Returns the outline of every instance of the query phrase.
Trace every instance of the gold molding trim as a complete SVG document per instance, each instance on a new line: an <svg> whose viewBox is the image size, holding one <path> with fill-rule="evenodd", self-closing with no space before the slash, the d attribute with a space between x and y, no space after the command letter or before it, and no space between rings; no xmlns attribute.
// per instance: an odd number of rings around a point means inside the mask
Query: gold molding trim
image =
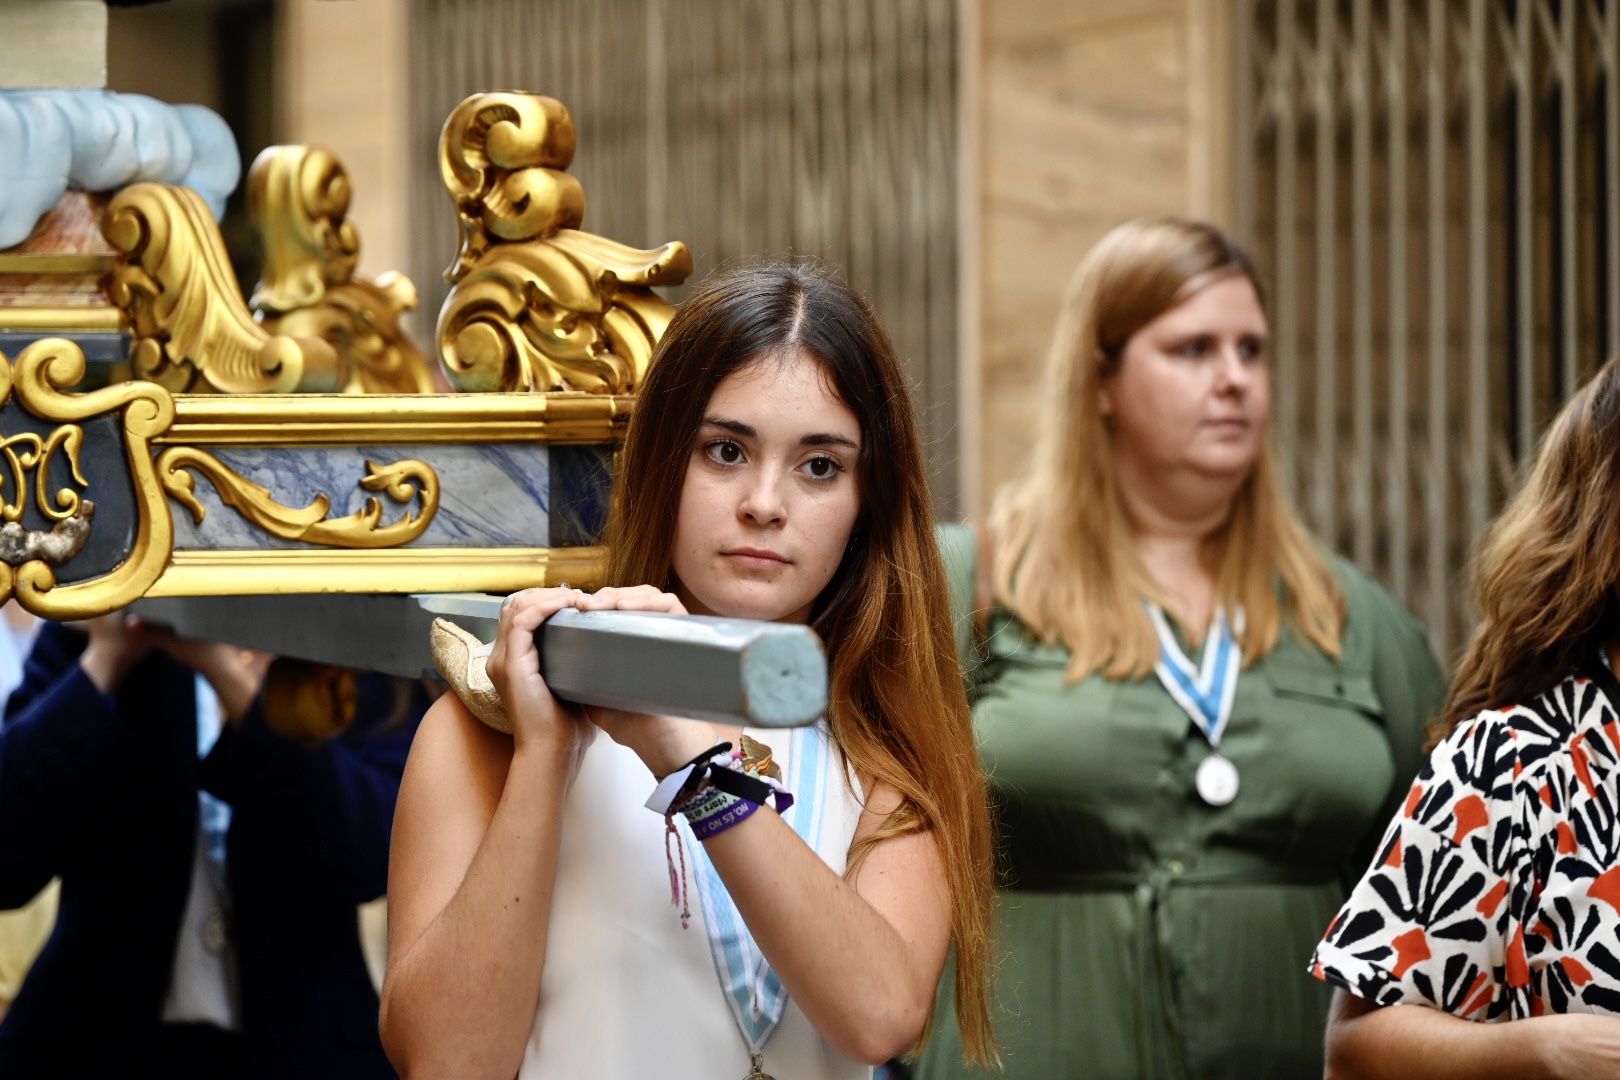
<svg viewBox="0 0 1620 1080"><path fill-rule="evenodd" d="M4 252L0 255L0 274L49 275L63 274L82 275L108 273L114 269L115 259L112 255L90 253Z"/></svg>
<svg viewBox="0 0 1620 1080"><path fill-rule="evenodd" d="M314 593L495 592L568 583L585 589L599 583L605 570L606 552L602 547L538 548L411 548L364 551L319 550L175 551L169 568L145 593L149 596L273 595Z"/></svg>
<svg viewBox="0 0 1620 1080"><path fill-rule="evenodd" d="M72 342L59 338L44 338L26 347L12 366L0 356L0 407L15 393L18 404L40 419L70 425L107 414L118 414L122 421L126 457L137 506L135 533L127 559L107 574L82 582L57 586L54 570L44 558L31 558L16 567L0 562L0 601L14 594L24 608L42 617L59 620L81 618L120 608L138 598L161 576L172 549L172 522L151 460L150 441L174 420L173 398L160 386L147 382L128 382L81 394L63 392L83 379L86 365L83 352ZM71 522L82 521L87 534L93 504L83 499L82 512L59 522L52 533L66 533ZM60 506L68 505L57 493Z"/></svg>
<svg viewBox="0 0 1620 1080"><path fill-rule="evenodd" d="M242 300L217 227L201 198L187 188L139 182L121 190L110 203L102 224L105 237L119 253L116 267L106 280L105 290L112 303L124 313L135 337L130 357L133 374L176 393L199 388L231 393L284 393L299 389L332 391L339 384L336 352L321 338L274 336L256 323Z"/></svg>
<svg viewBox="0 0 1620 1080"><path fill-rule="evenodd" d="M353 197L349 177L340 162L327 151L307 145L267 147L256 159L248 176L248 205L265 253L264 273L249 303L269 333L324 339L335 351L342 366L338 389L347 393L431 393L435 389L429 362L402 331L399 317L419 304L417 289L408 277L390 270L373 281L356 275L360 246L358 231L346 217Z"/></svg>
<svg viewBox="0 0 1620 1080"><path fill-rule="evenodd" d="M0 330L16 330L114 332L126 329L124 314L116 307L99 305L47 307L0 306Z"/></svg>
<svg viewBox="0 0 1620 1080"><path fill-rule="evenodd" d="M328 518L332 504L326 494L318 494L308 507L296 508L277 502L270 490L242 476L210 454L192 447L176 446L164 451L157 460L156 470L167 493L187 508L200 525L207 511L195 494L193 471L209 480L224 501L255 527L278 538L350 549L386 548L409 543L424 532L438 511L440 495L438 475L424 462L406 459L384 465L367 460L367 474L358 483L366 491L386 493L393 502L408 505L420 498L419 513L408 510L401 520L381 526L382 504L377 497L368 497L362 509L341 518Z"/></svg>
<svg viewBox="0 0 1620 1080"><path fill-rule="evenodd" d="M438 317L437 344L451 385L466 391L578 391L626 395L636 389L674 309L652 287L679 284L693 271L689 249L677 241L646 251L578 230L584 215L584 193L577 179L566 172L576 144L572 117L560 101L541 95L503 92L474 95L463 101L445 122L439 148L441 174L456 208L461 240L457 258L445 276L455 284Z"/></svg>
<svg viewBox="0 0 1620 1080"><path fill-rule="evenodd" d="M90 528L94 503L81 496L76 513L18 548L15 521L0 527L0 551L19 550L20 567L0 563L0 602L14 594L25 609L48 619L79 619L119 609L144 596L461 591L502 591L566 581L583 586L601 581L606 553L599 547L398 548L423 534L439 506L439 478L425 462L409 459L384 465L369 462L361 487L418 510L381 526L382 498L348 516L328 521L329 499L319 498L307 508L287 507L198 447L207 445L280 446L527 442L611 444L632 407L629 398L582 394L413 396L175 396L154 382L128 382L85 393L65 392L84 378L85 354L66 338L43 338L24 349L13 365L0 355L0 407L12 399L39 419L57 424L57 433L108 414L119 417L135 504L135 533L125 560L104 575L58 586L46 547L82 541ZM204 476L255 525L286 539L333 545L328 548L175 551L170 495L199 510L187 469ZM66 453L71 435L41 436L41 454L52 439ZM57 511L68 511L71 500L50 492Z"/></svg>
<svg viewBox="0 0 1620 1080"><path fill-rule="evenodd" d="M620 440L635 400L631 397L574 393L554 393L542 395L517 394L379 395L362 397L338 395L258 396L181 395L174 398L176 416L173 426L154 440L161 445L288 446L542 442L553 445L604 444Z"/></svg>

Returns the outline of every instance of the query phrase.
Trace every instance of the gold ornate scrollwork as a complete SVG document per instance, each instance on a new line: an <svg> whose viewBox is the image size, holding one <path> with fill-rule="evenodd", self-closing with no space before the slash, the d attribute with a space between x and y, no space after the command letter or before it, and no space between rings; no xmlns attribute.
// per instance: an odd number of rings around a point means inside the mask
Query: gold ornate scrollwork
<svg viewBox="0 0 1620 1080"><path fill-rule="evenodd" d="M367 473L359 483L365 491L385 493L394 502L407 505L420 498L419 511L407 511L401 520L381 526L382 504L375 496L367 499L362 509L344 517L328 519L331 500L321 493L306 507L290 507L278 502L268 489L241 476L210 453L191 447L177 446L164 451L157 460L157 472L166 491L189 510L199 524L205 519L206 509L195 494L192 469L210 481L225 504L233 507L254 526L282 539L348 549L393 547L413 541L425 531L438 510L440 493L438 476L428 464L417 460L405 460L383 465L367 460Z"/></svg>
<svg viewBox="0 0 1620 1080"><path fill-rule="evenodd" d="M49 619L76 619L120 608L140 597L162 575L172 550L172 524L152 465L150 443L175 421L174 401L163 387L147 382L126 382L84 394L63 393L85 376L85 358L79 347L63 338L44 338L26 347L13 366L0 357L0 407L14 397L33 416L58 424L48 436L11 435L1 451L15 488L4 502L0 532L0 601L14 594L26 609ZM138 510L129 555L113 571L86 581L58 586L54 568L72 558L88 540L95 507L92 501L67 488L48 492L49 463L59 451L65 456L74 482L89 487L78 464L84 420L115 413L121 418L125 453ZM28 473L34 473L35 499L48 520L56 522L49 531L27 531L20 522Z"/></svg>
<svg viewBox="0 0 1620 1080"><path fill-rule="evenodd" d="M175 392L209 389L234 394L338 389L338 361L335 351L321 338L272 335L254 321L240 295L217 228L201 198L187 188L140 182L123 189L110 203L103 221L103 233L119 253L118 264L104 284L110 300L124 312L135 337L130 359L135 375Z"/></svg>
<svg viewBox="0 0 1620 1080"><path fill-rule="evenodd" d="M373 281L356 275L360 237L348 217L352 188L343 166L329 152L309 146L274 146L261 152L248 176L249 211L256 224L265 252L264 274L250 301L264 328L271 333L322 339L334 348L341 366L338 389L346 393L431 393L434 387L428 362L400 329L401 314L418 306L417 290L409 278L391 271Z"/></svg>
<svg viewBox="0 0 1620 1080"><path fill-rule="evenodd" d="M461 391L583 391L608 394L633 393L674 310L652 287L681 283L692 271L691 253L677 241L652 250L639 250L577 229L583 220L584 196L578 181L566 171L575 150L573 118L558 100L528 93L486 93L467 98L447 120L440 142L441 175L456 205L462 244L447 277L456 284L440 313L437 340L449 380Z"/></svg>
<svg viewBox="0 0 1620 1080"><path fill-rule="evenodd" d="M82 487L89 486L79 463L84 431L77 425L61 425L46 436L31 432L22 432L0 439L0 461L4 462L11 484L10 496L4 495L7 474L0 474L0 516L9 522L19 522L27 506L30 473L34 474L33 486L39 511L53 522L60 522L77 515L82 498L70 488L62 488L53 493L49 492L49 470L58 451L64 451L72 479Z"/></svg>

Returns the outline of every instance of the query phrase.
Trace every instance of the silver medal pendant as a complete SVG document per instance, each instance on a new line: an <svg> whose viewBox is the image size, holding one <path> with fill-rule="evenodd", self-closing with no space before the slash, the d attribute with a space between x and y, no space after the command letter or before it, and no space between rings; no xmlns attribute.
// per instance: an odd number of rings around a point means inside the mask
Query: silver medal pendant
<svg viewBox="0 0 1620 1080"><path fill-rule="evenodd" d="M763 1071L763 1059L762 1054L750 1053L750 1072L743 1080L775 1080Z"/></svg>
<svg viewBox="0 0 1620 1080"><path fill-rule="evenodd" d="M1240 785L1238 770L1230 760L1218 753L1213 753L1202 761L1196 770L1195 785L1199 797L1208 805L1215 807L1226 806L1234 800Z"/></svg>

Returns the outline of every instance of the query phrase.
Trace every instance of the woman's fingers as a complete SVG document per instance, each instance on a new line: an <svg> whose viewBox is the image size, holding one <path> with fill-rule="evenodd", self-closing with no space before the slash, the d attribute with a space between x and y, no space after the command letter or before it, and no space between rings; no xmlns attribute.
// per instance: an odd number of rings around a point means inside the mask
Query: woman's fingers
<svg viewBox="0 0 1620 1080"><path fill-rule="evenodd" d="M675 595L649 585L630 587L608 587L583 596L579 606L581 610L628 610L661 612L675 614L687 614L686 609Z"/></svg>
<svg viewBox="0 0 1620 1080"><path fill-rule="evenodd" d="M559 610L576 605L581 594L576 590L565 588L523 590L508 597L500 611L496 639L487 662L487 669L492 680L502 678L512 663L530 652L537 652L533 634L543 622Z"/></svg>

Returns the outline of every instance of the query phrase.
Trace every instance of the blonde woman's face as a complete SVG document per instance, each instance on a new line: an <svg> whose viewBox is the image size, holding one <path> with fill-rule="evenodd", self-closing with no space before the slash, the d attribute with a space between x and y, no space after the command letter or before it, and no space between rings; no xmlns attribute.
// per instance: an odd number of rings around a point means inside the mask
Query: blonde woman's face
<svg viewBox="0 0 1620 1080"><path fill-rule="evenodd" d="M815 600L830 582L842 560L861 507L856 471L862 435L857 417L832 390L819 365L806 357L750 364L723 379L714 390L691 452L679 503L672 563L680 596L690 612L780 621L807 621Z"/></svg>
<svg viewBox="0 0 1620 1080"><path fill-rule="evenodd" d="M1181 471L1228 479L1246 476L1260 456L1270 416L1271 396L1267 358L1269 325L1251 281L1240 273L1217 278L1147 324L1127 341L1119 366L1101 382L1099 406L1113 428L1116 456L1134 465L1137 473Z"/></svg>

